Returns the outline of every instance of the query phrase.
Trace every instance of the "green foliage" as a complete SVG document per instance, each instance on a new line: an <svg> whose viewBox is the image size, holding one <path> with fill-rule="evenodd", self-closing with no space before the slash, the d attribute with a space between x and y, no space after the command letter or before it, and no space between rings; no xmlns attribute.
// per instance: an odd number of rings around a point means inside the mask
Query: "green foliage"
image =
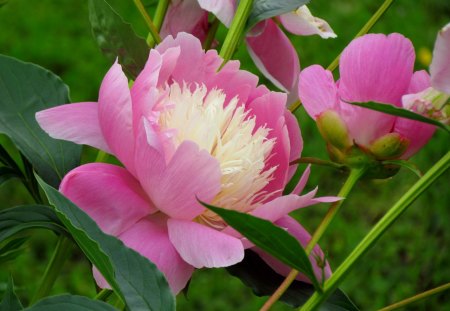
<svg viewBox="0 0 450 311"><path fill-rule="evenodd" d="M265 251L289 266L305 274L313 283L317 290L320 290L320 286L314 272L310 261L303 247L299 244L298 240L281 228L264 219L258 218L251 215L231 210L220 208L201 202L203 205L217 214L229 225L238 231L258 247Z"/></svg>
<svg viewBox="0 0 450 311"><path fill-rule="evenodd" d="M45 298L41 300L32 306L24 310L29 311L62 311L60 310L69 311L79 311L83 310L90 311L116 311L118 310L106 303L101 301L91 299L83 296L71 295L67 295L54 296Z"/></svg>
<svg viewBox="0 0 450 311"><path fill-rule="evenodd" d="M133 80L144 67L148 57L149 49L144 39L136 35L130 24L124 22L120 16L112 8L105 0L89 0L89 17L92 27L92 31L102 52L113 62L118 57L120 63L126 72Z"/></svg>
<svg viewBox="0 0 450 311"><path fill-rule="evenodd" d="M0 303L0 310L3 311L14 311L21 310L24 308L23 307L20 301L16 295L14 289L14 284L13 280L11 276L9 276L9 279L6 291Z"/></svg>
<svg viewBox="0 0 450 311"><path fill-rule="evenodd" d="M299 7L308 3L311 0L287 0L283 1L273 0L255 0L253 6L247 25L248 29L249 29L259 22L288 12L296 10Z"/></svg>
<svg viewBox="0 0 450 311"><path fill-rule="evenodd" d="M150 261L133 250L128 248L119 240L102 232L94 221L85 213L55 189L38 178L39 183L45 192L50 202L55 208L58 215L84 253L97 268L114 290L122 299L126 303L129 310L175 310L174 298L164 276Z"/></svg>
<svg viewBox="0 0 450 311"><path fill-rule="evenodd" d="M257 296L268 296L272 294L284 280L282 276L273 271L257 254L249 250L247 250L243 261L233 266L226 268L230 274L239 278L245 284L250 287ZM310 284L299 281L294 281L280 299L282 301L295 308L302 306L314 292L314 287ZM346 310L357 311L358 309L341 290L337 290L333 294L323 305L321 311L342 311Z"/></svg>
<svg viewBox="0 0 450 311"><path fill-rule="evenodd" d="M19 255L23 253L23 248L20 247L29 239L26 237L23 238L18 238L12 239L5 244L4 246L0 247L0 265L5 263L6 262L16 259Z"/></svg>
<svg viewBox="0 0 450 311"><path fill-rule="evenodd" d="M69 142L52 139L40 128L35 119L35 113L41 110L69 102L68 88L57 76L39 66L23 62L7 56L0 56L0 95L0 132L6 134L33 165L36 170L42 178L52 185L57 186L64 175L71 169L78 165L82 147Z"/></svg>

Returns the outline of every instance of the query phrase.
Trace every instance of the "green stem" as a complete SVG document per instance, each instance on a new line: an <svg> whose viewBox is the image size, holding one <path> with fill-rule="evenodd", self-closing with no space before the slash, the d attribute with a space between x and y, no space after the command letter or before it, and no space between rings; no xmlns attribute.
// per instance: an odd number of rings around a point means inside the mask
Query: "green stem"
<svg viewBox="0 0 450 311"><path fill-rule="evenodd" d="M58 275L59 275L65 261L70 256L72 245L72 241L66 237L62 235L60 235L54 252L51 258L41 279L38 287L31 301L30 305L32 305L42 298L47 296L50 292Z"/></svg>
<svg viewBox="0 0 450 311"><path fill-rule="evenodd" d="M95 162L105 162L108 156L109 156L108 153L105 152L101 150L99 150L96 157Z"/></svg>
<svg viewBox="0 0 450 311"><path fill-rule="evenodd" d="M332 204L316 230L313 234L310 240L305 249L306 254L309 255L312 251L314 247L320 239L334 217L336 215L344 200L340 200ZM266 302L260 310L261 311L265 311L269 310L272 305L280 298L296 278L298 271L293 268L288 275L282 283L272 295ZM338 194L339 197L346 198L349 194L357 182L364 174L366 170L366 167L362 167L360 168L352 169L347 179Z"/></svg>
<svg viewBox="0 0 450 311"><path fill-rule="evenodd" d="M402 214L424 191L450 167L450 151L442 158L420 179L398 200L386 214L372 229L344 261L334 272L330 278L325 282L323 293L315 292L300 310L314 310L318 308L320 304L328 298L338 286L353 267L356 262L370 249L383 234Z"/></svg>
<svg viewBox="0 0 450 311"><path fill-rule="evenodd" d="M240 0L234 17L231 23L230 27L219 54L224 60L222 66L228 61L230 60L242 36L245 26L247 20L250 14L253 4L253 0Z"/></svg>
<svg viewBox="0 0 450 311"><path fill-rule="evenodd" d="M383 3L370 19L367 22L355 36L354 39L355 39L369 32L370 30L382 16L390 6L393 2L395 0L385 0ZM326 69L332 72L337 68L341 54L339 54L330 64ZM301 105L301 103L302 102L298 101L294 103L289 107L289 109L293 114Z"/></svg>
<svg viewBox="0 0 450 311"><path fill-rule="evenodd" d="M96 300L106 301L113 293L113 291L109 289L103 289L93 298Z"/></svg>
<svg viewBox="0 0 450 311"><path fill-rule="evenodd" d="M444 291L450 289L450 283L448 283L443 285L427 291L401 301L388 306L383 308L377 311L389 311L397 309L402 308L420 300L424 299L436 294Z"/></svg>
<svg viewBox="0 0 450 311"><path fill-rule="evenodd" d="M215 17L211 24L208 31L207 36L203 44L203 48L206 50L210 49L213 42L218 29L220 24L220 20L216 18Z"/></svg>
<svg viewBox="0 0 450 311"><path fill-rule="evenodd" d="M345 165L337 163L330 161L320 159L312 157L304 157L300 158L291 162L290 161L290 165L300 164L301 163L313 164L317 165L330 167L338 169L342 169L346 166Z"/></svg>
<svg viewBox="0 0 450 311"><path fill-rule="evenodd" d="M144 19L149 29L150 34L155 43L159 43L161 42L161 38L159 34L159 32L155 25L151 19L141 1L142 0L133 0L140 13ZM149 43L150 42L146 42L148 43L150 47L152 47Z"/></svg>
<svg viewBox="0 0 450 311"><path fill-rule="evenodd" d="M382 16L390 6L393 2L395 0L385 0L383 3L370 19L367 22L355 36L354 39L355 39L363 35L368 33L370 30ZM333 71L337 68L339 61L340 55L342 54L339 54L327 68L327 70Z"/></svg>
<svg viewBox="0 0 450 311"><path fill-rule="evenodd" d="M166 13L170 2L170 0L159 0L157 5L154 17L154 23L155 27L158 32L160 31L165 18Z"/></svg>

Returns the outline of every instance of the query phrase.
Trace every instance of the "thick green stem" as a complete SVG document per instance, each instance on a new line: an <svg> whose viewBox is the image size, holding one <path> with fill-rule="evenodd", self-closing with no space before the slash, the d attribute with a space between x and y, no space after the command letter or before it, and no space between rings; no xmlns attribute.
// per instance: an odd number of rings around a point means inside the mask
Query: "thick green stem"
<svg viewBox="0 0 450 311"><path fill-rule="evenodd" d="M234 17L231 23L230 27L219 54L224 60L222 66L228 61L230 60L243 34L244 28L251 11L253 4L253 0L240 0Z"/></svg>
<svg viewBox="0 0 450 311"><path fill-rule="evenodd" d="M170 2L170 0L159 0L157 5L154 17L154 23L155 27L158 32L160 31L165 18L166 13Z"/></svg>
<svg viewBox="0 0 450 311"><path fill-rule="evenodd" d="M56 247L52 256L41 279L38 287L30 303L32 305L42 298L47 296L50 292L66 260L70 256L72 245L72 241L65 236L61 235L58 240Z"/></svg>
<svg viewBox="0 0 450 311"><path fill-rule="evenodd" d="M416 295L412 297L406 299L378 310L379 311L389 311L394 310L405 307L411 304L416 302L427 298L433 295L437 294L446 290L450 289L450 283L448 283L441 286L435 288Z"/></svg>
<svg viewBox="0 0 450 311"><path fill-rule="evenodd" d="M310 254L315 246L322 236L341 206L344 200L340 200L332 204L316 230L313 234L310 240L305 249L306 254ZM260 310L261 311L265 311L269 310L274 303L280 298L296 278L298 271L293 268L291 271L282 283L272 295L266 302ZM349 194L357 182L364 174L366 170L365 166L360 168L356 168L351 170L349 175L346 181L339 192L337 196L344 198L348 197Z"/></svg>
<svg viewBox="0 0 450 311"><path fill-rule="evenodd" d="M93 298L96 300L106 301L113 293L113 291L109 289L103 289Z"/></svg>
<svg viewBox="0 0 450 311"><path fill-rule="evenodd" d="M382 16L387 10L393 2L395 0L385 0L383 3L370 19L367 22L355 36L354 39L355 39L363 35L368 33L370 30ZM340 55L342 54L339 54L330 64L327 68L327 70L329 70L333 72L337 67L339 63ZM295 112L301 105L301 101L297 101L290 106L289 109L291 112Z"/></svg>
<svg viewBox="0 0 450 311"><path fill-rule="evenodd" d="M141 1L142 0L133 0L140 13L144 19L149 29L150 34L154 41L153 42L159 43L161 42L161 38L159 34L159 32L155 25L151 19ZM151 43L147 41L147 42L151 48L153 46L149 44Z"/></svg>
<svg viewBox="0 0 450 311"><path fill-rule="evenodd" d="M99 150L96 157L95 162L105 162L109 155L109 154L101 150Z"/></svg>
<svg viewBox="0 0 450 311"><path fill-rule="evenodd" d="M330 278L325 283L323 293L316 292L303 306L300 310L316 310L322 302L326 300L334 291L353 267L356 262L370 249L383 234L403 213L424 191L450 167L450 151L440 160L420 179L398 200L386 214L372 229L344 261L334 272Z"/></svg>

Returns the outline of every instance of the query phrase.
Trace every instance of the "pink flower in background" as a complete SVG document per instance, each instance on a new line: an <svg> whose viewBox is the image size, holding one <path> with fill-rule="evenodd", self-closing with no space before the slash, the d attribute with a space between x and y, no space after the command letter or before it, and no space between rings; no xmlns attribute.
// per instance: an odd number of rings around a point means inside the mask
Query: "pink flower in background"
<svg viewBox="0 0 450 311"><path fill-rule="evenodd" d="M254 246L225 224L222 219L199 204L196 198L211 204L252 214L269 220L286 228L304 244L310 239L308 233L287 215L293 210L320 202L331 202L338 199L334 197L315 198L316 189L300 197L309 174L309 167L292 194L282 196L282 191L295 170L289 163L301 155L302 141L296 118L286 109L286 95L269 91L266 87L257 85L257 76L239 69L239 61L230 61L218 72L222 60L214 49L204 52L198 39L186 33L180 33L175 39L169 36L150 53L147 64L130 89L120 65L115 63L105 76L100 89L98 102L88 102L65 105L39 112L36 116L39 123L52 137L89 145L113 154L123 163L124 167L101 163L86 164L69 172L62 181L60 191L90 215L105 232L116 236L126 244L154 262L165 275L174 293L178 293L186 284L195 268L230 266L243 260L244 249ZM102 287L108 286L95 269L96 282ZM278 272L281 265L267 258ZM327 265L324 276L331 274ZM315 254L321 256L321 251L317 247Z"/></svg>
<svg viewBox="0 0 450 311"><path fill-rule="evenodd" d="M269 19L258 23L247 35L246 41L249 53L258 68L276 87L289 94L288 104L297 100L297 85L300 66L298 55L290 40L274 20ZM235 0L218 0L214 1L208 0L178 0L171 3L168 10L168 14L163 25L161 32L162 37L170 34L174 36L181 31L192 33L203 41L208 30L208 12L214 14L225 26L229 27L234 16L237 4ZM286 30L295 35L318 35L324 38L332 38L337 37L327 22L312 15L305 4L294 11L278 16L277 19ZM183 18L176 17L179 12L183 12Z"/></svg>
<svg viewBox="0 0 450 311"><path fill-rule="evenodd" d="M329 135L333 141L332 145L342 151L356 145L380 159L397 158L407 159L419 150L431 137L435 130L434 126L411 120L397 117L368 109L354 106L344 102L377 102L402 107L402 95L423 91L430 85L429 75L424 71L413 72L415 53L411 42L400 34L392 34L388 36L380 34L368 34L352 41L343 52L340 61L340 80L335 82L331 73L318 65L310 66L302 71L299 78L299 96L308 114L318 122L319 128L322 126L324 136ZM328 126L340 129L332 133L324 128Z"/></svg>

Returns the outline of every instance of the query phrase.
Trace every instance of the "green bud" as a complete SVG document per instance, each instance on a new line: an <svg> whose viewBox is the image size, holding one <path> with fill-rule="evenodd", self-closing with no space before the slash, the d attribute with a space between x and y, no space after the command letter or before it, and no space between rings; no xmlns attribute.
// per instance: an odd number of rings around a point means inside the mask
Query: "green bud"
<svg viewBox="0 0 450 311"><path fill-rule="evenodd" d="M347 128L345 124L341 118L335 111L331 110L326 110L319 115L316 120L318 128L321 134L327 142L338 149L343 150L350 148L352 146L352 142L348 134Z"/></svg>
<svg viewBox="0 0 450 311"><path fill-rule="evenodd" d="M369 148L369 150L377 159L381 160L394 159L400 157L406 150L409 145L410 141L407 139L402 137L397 133L389 133L379 138L373 142Z"/></svg>

